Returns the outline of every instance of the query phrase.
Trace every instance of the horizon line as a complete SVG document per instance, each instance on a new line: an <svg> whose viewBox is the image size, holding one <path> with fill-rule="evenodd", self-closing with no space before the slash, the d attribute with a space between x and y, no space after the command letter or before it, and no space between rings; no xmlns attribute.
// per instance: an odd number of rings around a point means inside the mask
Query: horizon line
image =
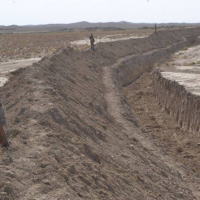
<svg viewBox="0 0 200 200"><path fill-rule="evenodd" d="M1 26L38 26L53 25L67 25L79 23L86 23L93 24L97 24L102 23L100 24L113 23L120 23L124 22L122 23L138 24L200 24L200 22L133 22L125 21L121 21L113 22L115 21L101 22L95 22L81 21L77 21L79 22L65 23L54 23L38 24L30 24L20 25L16 24L4 25L0 25Z"/></svg>

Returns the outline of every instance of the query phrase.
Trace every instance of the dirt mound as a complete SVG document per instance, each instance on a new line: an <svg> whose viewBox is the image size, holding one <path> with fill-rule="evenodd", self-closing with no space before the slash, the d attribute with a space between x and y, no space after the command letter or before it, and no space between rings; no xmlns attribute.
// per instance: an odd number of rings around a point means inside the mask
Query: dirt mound
<svg viewBox="0 0 200 200"><path fill-rule="evenodd" d="M131 199L141 200L148 199L185 199L189 200L195 199L192 193L187 187L178 172L173 170L151 151L140 143L133 135L139 133L137 126L132 130L133 134L124 130L123 126L114 119L108 112L105 96L105 87L102 80L102 74L103 66L113 65L118 59L131 54L142 53L158 48L162 48L175 42L181 41L183 35L200 33L199 29L161 32L144 39L124 41L98 45L95 52L87 51L81 52L70 49L61 50L50 57L43 58L40 62L15 75L2 89L0 93L5 108L8 125L7 132L12 143L9 151L2 150L0 160L0 199L30 200L36 199L40 200L53 199Z"/></svg>

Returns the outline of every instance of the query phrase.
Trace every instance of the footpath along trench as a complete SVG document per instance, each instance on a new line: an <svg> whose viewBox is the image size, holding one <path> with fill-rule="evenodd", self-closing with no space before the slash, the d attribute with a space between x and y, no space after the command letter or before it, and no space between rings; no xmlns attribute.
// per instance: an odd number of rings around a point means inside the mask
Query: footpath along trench
<svg viewBox="0 0 200 200"><path fill-rule="evenodd" d="M138 57L142 58L148 56L150 57L154 54L159 54L160 51L164 51L173 47L169 46L163 49L159 49L140 55L136 55L128 56L124 58L118 60L114 65L110 66L105 66L103 69L103 81L105 88L105 97L107 104L108 109L108 113L120 124L124 131L124 135L132 135L150 152L157 156L161 160L170 168L179 175L181 179L185 182L186 186L191 190L196 199L200 199L200 180L192 170L191 172L189 167L185 167L189 161L183 162L174 155L167 152L167 148L164 147L164 145L158 145L158 143L162 141L155 137L155 134L148 134L148 129L144 129L145 125L148 121L139 116L146 115L150 108L151 115L149 121L156 120L155 116L157 115L157 118L167 117L167 114L163 112L162 108L159 107L155 96L153 90L151 83L151 78L149 70L154 67L152 66L144 67L144 71L140 69L140 73L134 72L136 75L132 83L129 78L129 83L124 84L126 87L121 87L126 77L123 77L125 74L121 77L122 83L120 83L120 67L124 66L124 63L127 63ZM168 115L168 120L174 125L172 128L182 131L174 121ZM166 127L159 129L159 131L156 126L152 131L158 132L162 135L166 131ZM175 143L169 144L173 141L168 140L168 143L164 144L171 146L177 150L177 146L172 145L178 145ZM141 94L145 100L141 101L140 97L138 99L138 91L141 97ZM163 59L159 56L156 61L154 58L152 63ZM168 136L166 136L161 139L165 140ZM151 96L151 100L146 96ZM140 107L138 115L138 111L138 106ZM186 41L186 37L182 39ZM174 44L175 47L178 44ZM148 105L148 100L150 102ZM154 104L154 107L151 105ZM157 140L152 139L156 138Z"/></svg>

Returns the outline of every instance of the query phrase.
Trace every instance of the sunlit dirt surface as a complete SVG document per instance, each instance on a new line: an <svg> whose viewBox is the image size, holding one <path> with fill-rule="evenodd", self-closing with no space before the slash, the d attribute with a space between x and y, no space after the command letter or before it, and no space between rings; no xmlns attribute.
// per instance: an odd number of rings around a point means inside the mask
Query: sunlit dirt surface
<svg viewBox="0 0 200 200"><path fill-rule="evenodd" d="M170 80L178 82L181 85L185 87L185 89L196 95L200 95L200 45L198 46L192 47L188 49L186 48L188 47L183 48L186 49L176 53L172 56L172 61L168 63L165 63L166 66L161 67L162 75L166 78Z"/></svg>
<svg viewBox="0 0 200 200"><path fill-rule="evenodd" d="M31 33L9 34L0 34L0 62L11 61L9 60L25 59L43 57L47 55L51 54L61 47L66 47L71 45L71 42L79 40L84 40L88 39L88 42L80 47L79 45L72 45L76 49L84 49L88 48L89 37L92 31L77 31L70 32L62 32L40 33ZM146 30L144 29L132 29L128 30L111 30L105 31L101 30L99 31L93 30L92 32L94 36L97 41L103 38L107 40L115 39L120 38L125 38L135 36L139 37L145 35L150 35L155 30L151 29Z"/></svg>
<svg viewBox="0 0 200 200"><path fill-rule="evenodd" d="M14 71L15 71L20 68L24 68L31 65L36 62L37 62L42 58L30 58L32 59L16 60L10 61L8 62L4 62L0 63L0 87L2 87L9 79L9 73L13 72Z"/></svg>
<svg viewBox="0 0 200 200"><path fill-rule="evenodd" d="M144 38L149 36L149 34L144 35L136 34L118 34L114 35L110 35L102 36L104 37L98 36L95 40L95 44L100 43L111 42L127 40L132 39ZM85 47L85 48L90 45L90 40L89 42L88 38L84 38L84 39L71 42L70 43L72 47L77 47L81 49Z"/></svg>

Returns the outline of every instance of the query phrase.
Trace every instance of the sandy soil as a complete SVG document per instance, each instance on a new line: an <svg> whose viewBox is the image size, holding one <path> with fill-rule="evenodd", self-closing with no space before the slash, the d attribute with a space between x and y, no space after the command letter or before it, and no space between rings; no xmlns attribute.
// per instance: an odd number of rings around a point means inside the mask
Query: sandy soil
<svg viewBox="0 0 200 200"><path fill-rule="evenodd" d="M108 35L101 37L102 36L97 36L97 38L95 38L95 44L102 43L111 42L127 40L132 39L144 38L149 36L149 33L148 35L136 34L116 34L114 35ZM71 47L75 47L80 49L84 47L86 44L86 46L90 46L90 40L89 42L88 38L86 38L84 39L70 42L71 46Z"/></svg>
<svg viewBox="0 0 200 200"><path fill-rule="evenodd" d="M79 40L73 41L74 39L83 37L83 35L89 35L89 32L84 33L80 34L78 30L75 34L69 33L55 33L21 34L15 35L5 34L0 37L0 47L2 47L2 51L0 48L0 88L8 81L10 76L9 73L18 69L23 68L29 66L38 61L44 56L53 53L57 48L69 45L73 48L78 49L88 49L90 44L89 39L87 38ZM100 31L96 34L95 32L96 39L96 43L105 42L112 42L122 40L141 38L147 37L151 31L144 31L136 30L132 31L130 30L128 31ZM7 62L1 62L5 60ZM22 58L26 57L26 59Z"/></svg>
<svg viewBox="0 0 200 200"><path fill-rule="evenodd" d="M195 194L180 172L166 160L166 151L162 152L162 146L155 145L145 132L135 120L135 114L130 112L129 108L125 102L119 89L116 78L111 70L129 55L145 53L180 41L183 36L192 32L187 30L171 31L136 40L120 41L110 43L98 44L96 51L76 51L70 48L62 49L27 68L16 73L5 86L1 88L0 93L6 113L7 125L6 132L12 144L8 150L1 148L0 167L0 199L5 200L55 200L82 199L89 200L106 199L129 200L170 200L174 199L181 200L195 200ZM193 162L193 173L198 173L198 165ZM195 161L190 154L185 153L186 159ZM193 152L198 151L192 144ZM189 175L193 182L192 174Z"/></svg>
<svg viewBox="0 0 200 200"><path fill-rule="evenodd" d="M0 72L1 74L5 74L16 70L20 68L26 68L24 67L30 66L34 63L39 61L40 60L42 59L40 58L31 58L31 59L15 60L14 60L8 62L0 63Z"/></svg>
<svg viewBox="0 0 200 200"><path fill-rule="evenodd" d="M15 60L7 62L0 63L0 87L1 87L8 81L10 76L11 76L10 73L15 71L21 68L24 68L30 66L34 63L39 61L40 60L42 59L40 58L30 58L32 59L16 60Z"/></svg>
<svg viewBox="0 0 200 200"><path fill-rule="evenodd" d="M165 63L163 67L161 66L160 68L162 72L163 77L164 77L170 80L175 81L179 84L183 86L188 91L196 95L200 95L200 84L199 86L200 78L200 46L194 46L196 47L185 48L185 50L180 51L174 54L169 62Z"/></svg>
<svg viewBox="0 0 200 200"><path fill-rule="evenodd" d="M0 62L10 61L11 60L24 59L35 58L40 57L41 58L47 55L49 55L56 51L57 49L65 47L70 46L70 42L80 40L86 38L88 39L91 33L90 31L75 31L71 32L63 32L41 33L32 33L28 34L24 33L18 34L0 34ZM135 29L133 30L123 30L99 31L93 30L94 38L100 38L112 35L112 38L118 37L122 37L121 35L128 37L131 35L149 35L154 31L150 29L148 30ZM80 49L84 49L88 48L88 45L82 45ZM76 45L74 48L78 48Z"/></svg>
<svg viewBox="0 0 200 200"><path fill-rule="evenodd" d="M182 50L176 53L172 56L173 61L169 63L173 65L184 66L195 66L195 65L199 66L200 65L199 61L200 63L200 45L192 47L189 48L187 47L183 48L186 50Z"/></svg>
<svg viewBox="0 0 200 200"><path fill-rule="evenodd" d="M144 73L139 79L123 89L127 102L130 107L133 114L137 119L143 133L151 137L154 141L155 145L161 148L164 152L175 160L182 169L186 169L187 173L183 175L183 179L190 180L194 183L193 187L196 187L196 194L199 199L200 197L200 152L199 143L200 139L198 135L193 134L181 129L177 123L164 111L159 106L154 93L151 82L151 77L150 73ZM187 80L191 78L190 74L185 73L181 76L182 72L180 72L178 67L177 72L172 72L168 74L171 78L175 78L176 82L179 78L175 74L180 74L181 79L184 84L187 84ZM190 79L193 85L197 84L196 79ZM184 82L184 77L183 75L187 75L187 79L186 78ZM187 73L192 73L193 66L190 72ZM166 71L170 68L166 67ZM197 75L193 75L196 77Z"/></svg>

